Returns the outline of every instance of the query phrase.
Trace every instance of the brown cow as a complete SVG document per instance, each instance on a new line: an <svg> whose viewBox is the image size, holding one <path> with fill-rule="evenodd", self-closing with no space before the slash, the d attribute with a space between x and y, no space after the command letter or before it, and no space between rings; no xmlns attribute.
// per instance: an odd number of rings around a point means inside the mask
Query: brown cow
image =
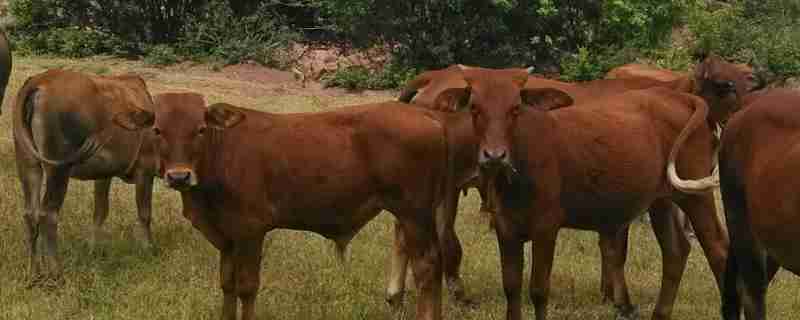
<svg viewBox="0 0 800 320"><path fill-rule="evenodd" d="M608 80L604 79L574 84L531 76L526 81L526 88L556 88L569 94L575 103L588 103L601 97L613 95L632 90L658 86L662 86L683 92L693 92L693 82L685 79L666 82L649 79L630 79ZM510 76L523 71L530 73L530 69L513 68L505 69L489 69L460 65L453 65L445 69L424 72L409 82L400 95L399 100L437 110L455 112L454 105L436 104L436 99L441 93L450 88L463 88L467 86L461 70L492 70L508 74ZM445 276L450 290L457 299L467 302L464 285L460 279L459 270L462 253L460 242L454 232L447 232L448 245L444 247L444 255ZM475 178L462 183L461 188L478 187L481 198L481 212L489 213L496 211L487 194L492 190L487 184L492 179L484 175L480 175ZM394 297L403 290L402 275L407 274L397 263L403 263L403 259L395 256L395 271L390 277L388 297ZM462 132L451 132L449 136L460 136L462 149L473 150L478 142L474 135L473 127L461 125L453 127ZM613 300L613 292L610 275L610 267L604 259L602 263L601 289L604 299ZM653 225L657 228L662 228L666 233L681 226L690 233L688 224L683 213L677 209L673 218L666 220L670 225ZM467 152L462 152L462 156L455 159L455 166L463 167L470 164L477 170L477 158ZM623 254L627 258L627 229L613 242ZM457 210L458 194L457 189L454 195L447 195L451 210Z"/></svg>
<svg viewBox="0 0 800 320"><path fill-rule="evenodd" d="M796 176L800 170L800 115L797 110L800 105L800 93L794 90L776 89L763 93L743 110L732 117L724 131L720 156L720 175L723 199L731 241L722 297L722 315L725 320L739 320L742 304L748 320L765 320L765 299L768 285L780 266L800 276L800 251L797 247L800 224L800 199L797 194L798 186Z"/></svg>
<svg viewBox="0 0 800 320"><path fill-rule="evenodd" d="M687 77L685 74L665 69L657 68L649 65L637 63L630 63L612 69L606 73L605 79L633 79L644 78L667 82L678 80Z"/></svg>
<svg viewBox="0 0 800 320"><path fill-rule="evenodd" d="M52 70L28 78L18 94L15 102L13 126L17 168L24 195L24 212L30 256L31 280L35 282L40 275L40 267L38 263L37 240L41 235L53 276L60 281L61 267L57 252L57 217L65 196L69 177L84 180L95 180L95 208L92 244L98 237L109 210L108 200L111 178L118 177L135 184L139 223L145 245L149 247L152 243L150 227L152 182L155 172L155 163L147 140L150 133L129 131L113 124L114 116L122 112L153 109L153 103L143 80L137 76L92 76L70 71ZM141 117L147 114L137 113Z"/></svg>
<svg viewBox="0 0 800 320"><path fill-rule="evenodd" d="M0 114L2 114L2 103L4 99L6 89L10 76L12 69L12 63L13 61L11 51L11 47L10 42L4 30L0 27Z"/></svg>
<svg viewBox="0 0 800 320"><path fill-rule="evenodd" d="M177 96L162 101L155 113L154 132L161 137L157 141L163 178L169 186L181 192L184 216L221 252L221 284L224 295L222 319L236 319L238 298L242 304L243 320L253 319L260 279L259 275L263 240L267 232L279 228L313 231L337 242L347 242L369 221L383 209L391 211L400 223L402 236L412 260L420 295L417 305L416 319L441 319L441 266L435 212L443 194L447 148L444 127L433 111L394 102L337 109L333 111L308 114L273 114L244 109L225 104L214 104L207 109L200 102ZM134 113L129 122L143 128L153 123L137 120Z"/></svg>
<svg viewBox="0 0 800 320"><path fill-rule="evenodd" d="M718 184L712 177L699 180L682 180L677 176L706 177L713 167L713 134L706 122L708 108L701 98L663 88L657 88L628 92L615 96L598 99L587 105L543 111L571 104L572 100L566 93L553 89L526 89L527 74L508 77L485 70L464 70L468 88L447 89L440 97L448 104L469 101L476 132L480 139L479 164L487 170L499 170L495 186L500 209L495 218L503 272L503 282L508 303L507 319L520 320L520 292L524 241L534 240L530 296L535 307L537 320L546 319L549 281L557 233L563 227L597 231L602 234L601 246L611 269L615 305L620 318L631 317L635 309L630 303L621 266L623 257L612 242L631 221L649 207L654 225L671 225L665 221L674 213L673 201L682 207L691 219L718 283L721 279L726 256L727 236L715 213L713 197L709 191ZM654 228L662 250L664 273L661 292L653 315L653 319L669 319L690 248L688 241L677 232Z"/></svg>
<svg viewBox="0 0 800 320"><path fill-rule="evenodd" d="M733 113L739 110L744 103L743 99L748 94L764 87L765 83L754 74L753 69L746 65L729 63L717 55L708 55L695 68L694 73L695 89L694 93L704 99L710 107L709 121L721 124Z"/></svg>

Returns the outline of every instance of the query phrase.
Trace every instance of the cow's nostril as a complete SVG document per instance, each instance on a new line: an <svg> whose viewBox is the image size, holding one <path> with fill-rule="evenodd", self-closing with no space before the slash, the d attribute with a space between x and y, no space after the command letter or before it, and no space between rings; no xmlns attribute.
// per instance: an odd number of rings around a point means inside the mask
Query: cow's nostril
<svg viewBox="0 0 800 320"><path fill-rule="evenodd" d="M506 154L505 150L500 153L499 154L496 158L496 159L501 160L505 159Z"/></svg>
<svg viewBox="0 0 800 320"><path fill-rule="evenodd" d="M488 150L484 150L483 152L486 159L491 159L493 158L491 154Z"/></svg>
<svg viewBox="0 0 800 320"><path fill-rule="evenodd" d="M182 171L178 172L169 172L167 176L170 181L174 183L185 183L189 181L190 177L190 173L186 171Z"/></svg>

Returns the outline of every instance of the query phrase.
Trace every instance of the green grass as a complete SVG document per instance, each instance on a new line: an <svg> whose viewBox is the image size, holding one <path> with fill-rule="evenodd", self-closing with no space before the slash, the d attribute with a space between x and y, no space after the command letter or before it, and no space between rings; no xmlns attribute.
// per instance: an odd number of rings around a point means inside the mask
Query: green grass
<svg viewBox="0 0 800 320"><path fill-rule="evenodd" d="M132 187L115 180L112 191L111 212L106 227L110 236L95 254L89 252L88 243L92 213L92 183L72 180L60 218L60 253L64 260L66 285L57 289L26 289L27 253L22 225L22 196L16 175L11 137L11 98L6 98L0 125L0 176L4 189L0 201L0 319L217 319L222 294L218 287L218 253L181 215L178 195L158 183L155 189L153 231L159 249L155 255L142 250L134 240L136 218ZM263 279L257 305L258 319L389 319L390 314L384 298L391 241L392 216L382 214L364 228L352 243L349 266L345 269L338 264L330 242L315 234L290 231L274 231L265 251L262 273ZM210 102L225 101L239 105L277 112L316 111L343 105L384 100L390 98L391 93L346 94L334 91L276 90L253 83L225 78L215 73L190 70L148 68L141 64L108 59L72 60L18 57L7 97L12 97L27 77L54 66L114 74L136 70L146 76L150 89L155 93L178 90L194 90L205 94ZM601 303L599 292L599 256L596 233L565 230L560 233L552 281L550 319L613 319L613 307ZM489 232L484 218L476 214L479 203L475 191L461 201L457 231L464 245L465 255L462 271L470 295L480 303L476 309L462 308L445 298L445 319L504 319L505 308L495 236ZM660 283L661 258L655 238L647 224L633 223L627 277L633 300L639 307L643 319L650 317ZM695 242L674 311L674 319L718 319L719 295L702 252ZM769 291L769 319L795 319L800 309L800 280L782 270ZM413 314L414 292L407 299L406 308ZM524 311L532 318L532 307L526 302Z"/></svg>

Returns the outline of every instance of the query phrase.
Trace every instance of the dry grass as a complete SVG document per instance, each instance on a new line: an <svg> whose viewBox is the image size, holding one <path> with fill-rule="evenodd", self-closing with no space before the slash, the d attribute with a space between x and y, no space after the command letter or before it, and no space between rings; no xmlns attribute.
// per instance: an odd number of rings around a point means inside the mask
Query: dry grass
<svg viewBox="0 0 800 320"><path fill-rule="evenodd" d="M177 194L157 184L154 201L154 236L159 248L156 254L145 253L134 241L135 209L132 187L115 181L112 192L112 210L106 226L110 236L95 255L88 252L88 236L92 213L91 183L72 181L60 219L61 256L64 260L66 285L58 289L26 289L27 253L22 225L21 195L14 165L10 120L10 98L7 98L0 126L0 178L5 189L0 204L0 319L217 319L221 295L217 281L218 253L181 216ZM348 270L339 266L328 241L315 234L287 231L273 232L270 244L265 249L262 286L258 302L258 319L386 319L391 316L383 299L390 243L391 216L383 214L365 228L353 241ZM160 70L147 68L135 63L104 59L74 61L37 58L17 58L8 92L13 96L27 77L51 67L65 67L99 73L141 72L147 75L149 86L154 93L177 90L194 90L207 95L209 102L221 101L276 112L314 111L349 104L388 99L390 93L349 94L333 91L270 86L237 80L197 68ZM601 304L599 293L599 254L594 233L564 230L559 240L553 278L550 319L611 319L614 315L610 306ZM495 237L476 213L478 206L477 196L473 192L461 202L457 229L465 248L463 272L470 294L481 303L476 309L461 308L445 300L445 319L503 319L505 309ZM627 274L633 300L640 308L642 318L649 318L657 295L660 279L660 252L648 224L634 223ZM719 295L702 252L695 243L675 308L675 319L718 319ZM800 282L783 270L770 288L770 319L795 319L800 307ZM414 301L412 292L406 308L412 311ZM533 312L527 303L525 312Z"/></svg>

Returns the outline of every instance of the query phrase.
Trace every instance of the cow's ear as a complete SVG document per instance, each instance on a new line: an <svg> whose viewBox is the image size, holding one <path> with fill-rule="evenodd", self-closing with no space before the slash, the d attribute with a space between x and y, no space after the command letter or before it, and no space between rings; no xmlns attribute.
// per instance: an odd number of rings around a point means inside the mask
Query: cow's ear
<svg viewBox="0 0 800 320"><path fill-rule="evenodd" d="M245 116L243 112L236 110L232 105L221 103L216 103L218 104L211 105L205 115L205 122L211 127L217 129L222 130L236 126L244 120Z"/></svg>
<svg viewBox="0 0 800 320"><path fill-rule="evenodd" d="M123 128L129 130L133 131L142 129L148 127L152 126L154 123L155 117L154 113L149 111L143 110L137 110L133 111L122 112L117 114L113 117L113 122Z"/></svg>
<svg viewBox="0 0 800 320"><path fill-rule="evenodd" d="M574 101L570 96L563 91L551 88L530 88L521 90L520 93L523 103L530 106L543 111L547 111L572 105Z"/></svg>
<svg viewBox="0 0 800 320"><path fill-rule="evenodd" d="M464 88L449 88L440 93L436 98L434 102L434 109L446 111L455 111L460 110L468 105L470 97L471 91L470 87L466 87Z"/></svg>

